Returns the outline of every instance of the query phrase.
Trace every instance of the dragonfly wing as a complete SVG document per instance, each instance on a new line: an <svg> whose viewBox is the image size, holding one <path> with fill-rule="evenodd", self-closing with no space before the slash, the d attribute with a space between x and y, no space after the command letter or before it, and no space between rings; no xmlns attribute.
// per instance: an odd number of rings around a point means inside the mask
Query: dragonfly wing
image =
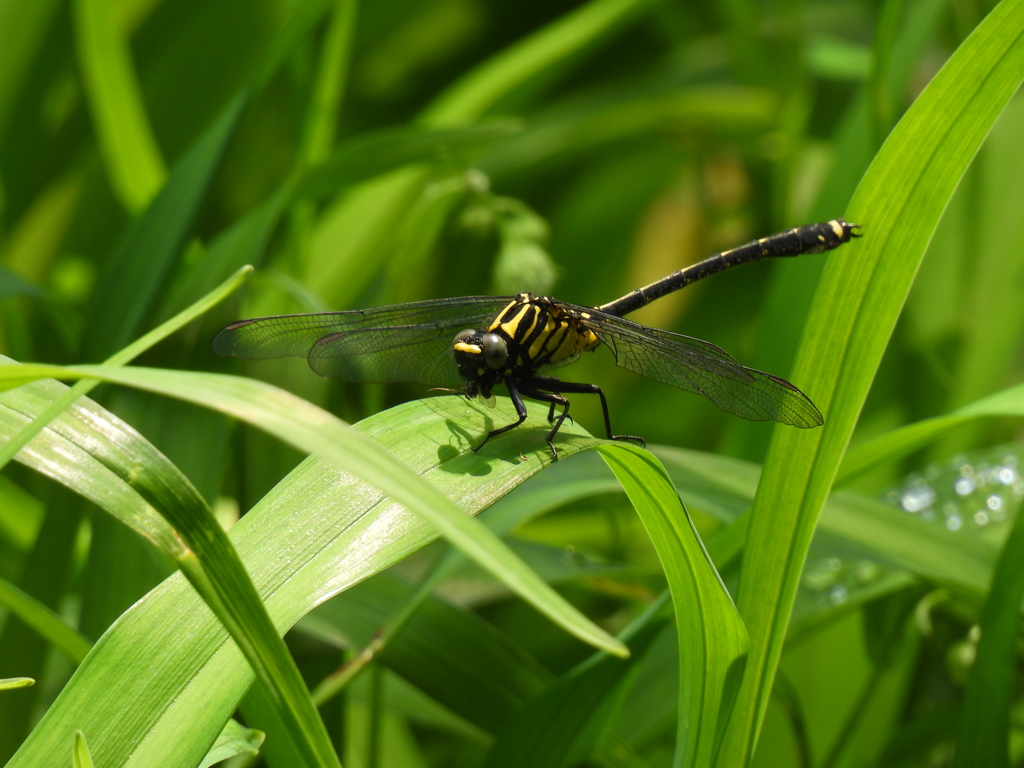
<svg viewBox="0 0 1024 768"><path fill-rule="evenodd" d="M463 297L394 305L363 310L265 317L235 322L222 329L214 339L213 347L216 354L250 359L265 359L292 356L307 357L312 368L321 375L359 382L410 382L431 385L460 386L461 382L451 359L451 344L455 334L462 329L486 327L511 297Z"/></svg>
<svg viewBox="0 0 1024 768"><path fill-rule="evenodd" d="M619 317L580 307L579 311L588 315L585 321L614 353L618 365L648 378L705 396L723 410L750 420L771 420L798 427L807 428L823 425L823 418L810 399L792 384L776 376L743 366L719 347L698 339L641 325Z"/></svg>
<svg viewBox="0 0 1024 768"><path fill-rule="evenodd" d="M408 382L432 386L461 387L462 382L452 355L452 341L454 333L451 327L437 325L390 326L339 332L325 336L315 343L308 356L310 365L317 374L349 381L385 383L394 382Z"/></svg>

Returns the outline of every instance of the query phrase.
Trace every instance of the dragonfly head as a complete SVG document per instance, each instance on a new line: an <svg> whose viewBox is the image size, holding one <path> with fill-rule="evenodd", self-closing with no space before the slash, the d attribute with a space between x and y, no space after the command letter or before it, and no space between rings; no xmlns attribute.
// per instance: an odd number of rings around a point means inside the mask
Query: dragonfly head
<svg viewBox="0 0 1024 768"><path fill-rule="evenodd" d="M485 398L491 397L491 389L502 381L504 369L508 360L508 348L505 340L500 336L493 333L468 329L458 333L453 341L453 353L459 372L465 383L465 392L469 396L480 394Z"/></svg>

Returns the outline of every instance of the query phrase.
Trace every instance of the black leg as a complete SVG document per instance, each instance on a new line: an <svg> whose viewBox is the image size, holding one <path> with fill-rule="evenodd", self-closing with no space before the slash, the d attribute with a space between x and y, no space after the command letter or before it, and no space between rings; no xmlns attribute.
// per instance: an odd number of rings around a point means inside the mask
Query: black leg
<svg viewBox="0 0 1024 768"><path fill-rule="evenodd" d="M541 391L532 387L533 380L520 384L522 394L539 401L550 403L549 416L550 423L556 406L563 406L563 411L555 421L553 427L546 439L554 461L558 461L558 455L553 443L554 438L569 412L569 401L559 394Z"/></svg>
<svg viewBox="0 0 1024 768"><path fill-rule="evenodd" d="M506 379L505 383L509 392L510 397L517 412L518 416L518 420L513 423L489 432L481 443L472 449L475 452L480 450L491 438L510 430L513 429L523 423L527 417L527 411L515 382L511 379Z"/></svg>
<svg viewBox="0 0 1024 768"><path fill-rule="evenodd" d="M532 398L540 400L545 398L538 397L537 391L561 394L596 394L600 397L606 430L607 438L613 440L630 440L639 442L641 446L646 447L643 437L627 435L613 435L611 430L609 413L606 396L598 385L569 382L565 382L554 376L535 376L528 383L532 391L528 391L526 386L522 386L523 393ZM562 419L568 411L568 402ZM554 407L552 402L552 412Z"/></svg>
<svg viewBox="0 0 1024 768"><path fill-rule="evenodd" d="M553 401L550 405L549 412L547 419L550 424L555 420L555 410L557 403ZM573 417L569 416L568 417L571 423L574 423Z"/></svg>

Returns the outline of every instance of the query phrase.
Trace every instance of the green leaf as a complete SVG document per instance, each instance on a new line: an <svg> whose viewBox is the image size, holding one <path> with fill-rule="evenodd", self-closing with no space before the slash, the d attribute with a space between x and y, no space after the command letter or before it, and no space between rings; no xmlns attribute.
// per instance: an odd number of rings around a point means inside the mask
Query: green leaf
<svg viewBox="0 0 1024 768"><path fill-rule="evenodd" d="M200 316L232 293L252 271L252 267L244 266L219 286L187 308L106 360L107 365L122 365L127 363ZM54 418L80 397L86 394L98 384L94 381L80 381L62 395L55 398L48 408L17 434L8 439L0 449L0 469L4 466L41 430Z"/></svg>
<svg viewBox="0 0 1024 768"><path fill-rule="evenodd" d="M307 761L315 766L336 763L333 750L292 659L274 628L238 557L204 501L177 468L119 419L83 399L65 412L19 454L19 459L74 489L99 504L155 544L175 562L228 630L251 664ZM0 429L17 433L34 414L45 411L56 399L66 396L66 389L55 382L40 382L5 395L0 402L3 408ZM19 367L7 365L0 371Z"/></svg>
<svg viewBox="0 0 1024 768"><path fill-rule="evenodd" d="M16 678L8 678L0 679L0 691L5 690L22 688L30 686L35 683L34 679L25 677L20 677Z"/></svg>
<svg viewBox="0 0 1024 768"><path fill-rule="evenodd" d="M194 219L238 121L245 99L241 95L231 102L209 128L177 162L166 185L141 217L134 222L121 244L109 260L92 296L83 352L85 359L102 359L128 344L141 330L174 263L180 256ZM85 2L102 4L103 0L79 0Z"/></svg>
<svg viewBox="0 0 1024 768"><path fill-rule="evenodd" d="M577 637L617 655L628 655L628 650L575 609L513 555L511 551L480 522L467 517L431 485L419 479L375 443L348 429L341 421L311 403L262 382L230 376L179 371L101 366L77 366L69 367L22 365L0 367L0 382L22 384L34 378L53 377L71 378L90 377L124 384L212 408L256 425L295 447L315 455L387 492L390 496L426 518L455 545L543 613Z"/></svg>
<svg viewBox="0 0 1024 768"><path fill-rule="evenodd" d="M845 456L836 476L836 485L842 485L879 466L904 457L960 426L984 418L999 416L1024 416L1024 385L1018 385L978 400L949 414L924 420L896 429L865 442L850 450Z"/></svg>
<svg viewBox="0 0 1024 768"><path fill-rule="evenodd" d="M205 768L240 754L257 754L265 739L265 734L258 730L245 727L235 720L231 718L219 736L210 751L199 764L198 768Z"/></svg>
<svg viewBox="0 0 1024 768"><path fill-rule="evenodd" d="M984 765L993 768L1007 768L1012 764L1009 751L1010 735L1010 717L1017 677L1014 673L1021 603L1024 589L1024 515L1018 514L996 563L979 622L981 635L961 712L953 768L967 768Z"/></svg>
<svg viewBox="0 0 1024 768"><path fill-rule="evenodd" d="M11 615L15 615L35 630L40 636L53 645L76 663L80 663L86 656L91 646L89 640L68 625L56 614L37 600L6 580L0 578L0 605L4 606Z"/></svg>
<svg viewBox="0 0 1024 768"><path fill-rule="evenodd" d="M536 76L557 66L600 38L625 25L647 4L647 0L591 0L591 2L560 18L541 30L511 46L475 69L452 86L428 108L422 116L423 123L433 126L455 125L476 119L490 108L498 99Z"/></svg>
<svg viewBox="0 0 1024 768"><path fill-rule="evenodd" d="M732 709L747 657L747 632L732 600L709 557L663 466L653 455L634 446L614 444L601 446L600 452L621 483L645 525L657 550L671 590L679 638L680 671L679 712L675 766L712 766Z"/></svg>
<svg viewBox="0 0 1024 768"><path fill-rule="evenodd" d="M138 213L145 209L163 185L167 174L159 149L148 122L128 43L123 30L117 23L115 6L105 0L74 0L75 26L79 63L98 141L111 185L129 213Z"/></svg>
<svg viewBox="0 0 1024 768"><path fill-rule="evenodd" d="M9 765L50 765L65 758L64 744L77 727L93 734L93 750L100 764L117 763L130 753L139 765L196 764L205 754L254 678L251 669L222 626L180 575L174 575L136 604L97 642L89 656ZM385 568L438 537L433 527L371 486L316 459L307 460L233 526L230 535L279 632L283 632L311 608L366 577ZM488 461L461 454L456 446L486 427L487 420L509 419L513 409L504 401L496 411L449 397L409 403L368 419L356 427L392 453L408 470L425 475L443 491L459 496L464 512L476 513L542 467L549 455L542 439L548 429L544 407L518 429L487 446ZM119 420L92 405L82 418L62 418L35 440L50 439L53 429L71 430L68 436L101 450L112 441L96 434L97 425L110 430ZM594 443L575 426L563 427L559 448L563 459ZM84 470L75 457L62 480L92 493L91 469ZM125 700L132 702L132 718L122 717ZM120 504L125 492L109 497Z"/></svg>
<svg viewBox="0 0 1024 768"><path fill-rule="evenodd" d="M74 737L74 742L72 755L74 768L93 768L94 764L84 734L81 730L76 730Z"/></svg>
<svg viewBox="0 0 1024 768"><path fill-rule="evenodd" d="M846 215L864 226L864 240L829 260L813 305L792 379L798 381L826 416L822 430L775 430L752 515L738 603L751 634L751 659L722 757L723 765L746 765L751 758L767 703L806 553L822 507L918 265L949 198L995 120L1024 77L1024 1L1004 0L959 48L894 129L862 181Z"/></svg>

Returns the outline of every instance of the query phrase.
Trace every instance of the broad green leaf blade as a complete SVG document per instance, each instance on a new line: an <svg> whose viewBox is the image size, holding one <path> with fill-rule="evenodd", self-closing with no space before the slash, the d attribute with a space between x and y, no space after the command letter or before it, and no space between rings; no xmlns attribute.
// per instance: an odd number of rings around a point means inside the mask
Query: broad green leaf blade
<svg viewBox="0 0 1024 768"><path fill-rule="evenodd" d="M846 454L838 471L835 483L841 485L878 466L901 458L926 445L959 426L983 418L998 416L1024 416L1024 385L1018 385L981 399L951 413L907 425L872 439L852 449Z"/></svg>
<svg viewBox="0 0 1024 768"><path fill-rule="evenodd" d="M40 636L53 645L76 663L81 663L92 645L84 636L68 625L56 614L30 595L4 579L0 578L0 604L6 608L10 615L15 615L38 632Z"/></svg>
<svg viewBox="0 0 1024 768"><path fill-rule="evenodd" d="M982 765L993 768L1007 768L1011 763L1009 748L1011 731L1010 718L1016 682L1014 671L1021 602L1024 592L1024 515L1018 514L993 570L990 586L979 621L981 635L961 712L954 762L954 768L969 768Z"/></svg>
<svg viewBox="0 0 1024 768"><path fill-rule="evenodd" d="M234 291L252 271L252 267L244 266L219 286L187 308L112 356L105 363L109 365L124 365L192 321L220 302ZM40 430L78 398L88 393L99 382L86 380L78 382L62 395L54 400L50 406L24 429L6 441L0 448L0 468L6 465Z"/></svg>
<svg viewBox="0 0 1024 768"><path fill-rule="evenodd" d="M167 174L159 149L148 122L127 39L118 24L114 5L104 0L74 0L75 26L79 63L98 141L111 184L124 206L133 214L144 210L163 185Z"/></svg>
<svg viewBox="0 0 1024 768"><path fill-rule="evenodd" d="M671 590L679 638L680 670L679 713L675 765L705 767L713 763L730 714L747 659L748 641L747 632L732 600L709 557L663 466L653 455L633 446L613 444L599 447L602 456L616 475L644 523L657 550Z"/></svg>
<svg viewBox="0 0 1024 768"><path fill-rule="evenodd" d="M817 520L882 355L929 240L954 189L999 114L1024 77L1024 1L1004 0L958 49L890 135L856 192L846 217L864 226L864 240L830 258L807 324L793 377L827 416L823 429L803 431L776 428L755 505L744 560L739 605L751 635L751 659L722 757L723 765L746 765L752 756L769 696L800 575Z"/></svg>
<svg viewBox="0 0 1024 768"><path fill-rule="evenodd" d="M104 366L22 366L0 366L0 382L7 378L23 384L32 370L40 377L96 377L210 407L253 424L296 447L320 457L383 490L433 523L452 543L563 628L592 645L620 656L629 653L619 642L588 620L519 560L512 552L480 522L466 516L434 487L410 473L388 453L373 442L350 430L337 418L310 403L262 382L223 375L139 368L123 369Z"/></svg>
<svg viewBox="0 0 1024 768"><path fill-rule="evenodd" d="M231 101L213 123L177 161L165 186L142 215L132 225L121 244L108 261L93 293L87 322L89 330L84 339L83 356L87 359L104 359L125 346L140 333L148 314L153 311L160 290L175 261L180 256L193 222L235 129L246 99L243 94ZM103 0L81 0L95 4Z"/></svg>
<svg viewBox="0 0 1024 768"><path fill-rule="evenodd" d="M195 765L204 756L254 678L250 668L227 633L180 574L175 574L135 605L103 636L9 765L48 767L67 757L65 745L77 727L86 731L99 764L115 763L130 753L137 765ZM399 560L438 537L433 527L371 486L314 459L308 459L230 529L230 535L280 633L285 631L312 607ZM507 419L513 411L506 403L493 410L447 397L406 404L374 416L355 427L391 452L408 469L423 476L443 492L459 497L464 511L475 514L544 466L547 409L540 409L525 425L487 447L495 462L483 466L477 457L461 454L455 446L489 419ZM563 458L596 443L569 425L559 447ZM133 702L129 718L124 715L125 700ZM526 463L518 459L522 453L532 456Z"/></svg>
<svg viewBox="0 0 1024 768"><path fill-rule="evenodd" d="M329 766L336 761L330 742L300 676L230 542L200 495L175 466L126 424L83 398L74 404L19 454L19 459L49 475L97 503L158 546L182 570L232 636L257 674L309 764ZM4 409L0 427L18 432L33 415L46 411L55 399L65 396L67 389L53 382L39 382L0 397ZM0 371L19 367L5 364Z"/></svg>
<svg viewBox="0 0 1024 768"><path fill-rule="evenodd" d="M265 740L265 734L258 730L245 727L235 720L231 718L218 737L213 747L199 764L198 768L206 768L240 754L256 755Z"/></svg>

